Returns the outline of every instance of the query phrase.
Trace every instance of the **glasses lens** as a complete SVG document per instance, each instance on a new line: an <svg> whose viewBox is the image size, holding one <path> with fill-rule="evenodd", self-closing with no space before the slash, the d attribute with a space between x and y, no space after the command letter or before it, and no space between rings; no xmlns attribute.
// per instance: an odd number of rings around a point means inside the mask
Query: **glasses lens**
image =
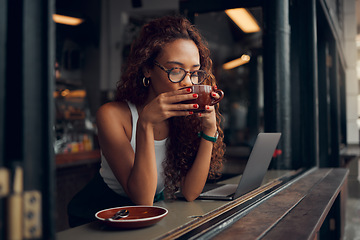
<svg viewBox="0 0 360 240"><path fill-rule="evenodd" d="M207 73L205 71L199 70L198 71L194 71L191 76L191 80L193 83L194 84L199 84L203 82L207 77Z"/></svg>
<svg viewBox="0 0 360 240"><path fill-rule="evenodd" d="M184 77L186 73L183 69L177 68L175 68L170 71L169 76L170 80L174 82L180 82Z"/></svg>

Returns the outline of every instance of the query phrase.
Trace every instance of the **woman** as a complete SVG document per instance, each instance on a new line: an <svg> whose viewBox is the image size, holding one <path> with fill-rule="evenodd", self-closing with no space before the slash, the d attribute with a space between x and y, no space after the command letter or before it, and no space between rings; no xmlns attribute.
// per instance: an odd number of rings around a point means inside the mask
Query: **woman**
<svg viewBox="0 0 360 240"><path fill-rule="evenodd" d="M192 93L187 89L180 89L195 84L215 84L215 79L211 73L212 63L209 56L209 52L196 28L185 18L167 16L150 22L143 27L139 37L132 45L126 68L118 85L116 101L105 104L97 112L98 137L102 153L102 161L100 173L105 183L113 192L137 205L151 205L164 191L171 197L180 188L183 195L187 201L192 201L198 197L202 190L208 177L215 177L220 173L224 151L223 132L220 127L220 114L217 106L207 106L205 113L193 113L199 106L195 104L186 104L180 102L197 98L197 94ZM212 92L213 98L219 98L218 93ZM204 135L201 139L198 135L199 131ZM122 203L117 202L117 207Z"/></svg>

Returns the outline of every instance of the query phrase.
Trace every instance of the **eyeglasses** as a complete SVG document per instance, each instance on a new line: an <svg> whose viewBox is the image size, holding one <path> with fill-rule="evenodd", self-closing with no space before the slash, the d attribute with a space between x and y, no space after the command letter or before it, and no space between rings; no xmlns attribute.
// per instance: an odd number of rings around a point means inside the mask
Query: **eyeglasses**
<svg viewBox="0 0 360 240"><path fill-rule="evenodd" d="M190 79L192 83L192 84L196 85L200 84L205 81L208 77L209 76L206 71L200 70L190 71L186 71L185 69L177 67L169 69L167 69L156 61L154 61L155 65L157 66L168 74L168 78L171 82L176 83L180 82L184 79L187 74L190 74Z"/></svg>

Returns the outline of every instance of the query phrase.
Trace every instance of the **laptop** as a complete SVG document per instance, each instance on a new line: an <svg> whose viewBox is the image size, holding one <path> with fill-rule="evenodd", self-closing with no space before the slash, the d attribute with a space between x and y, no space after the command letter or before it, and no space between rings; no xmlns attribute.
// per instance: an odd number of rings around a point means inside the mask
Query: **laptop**
<svg viewBox="0 0 360 240"><path fill-rule="evenodd" d="M243 173L238 184L206 184L203 191L197 199L222 200L232 200L237 198L261 186L261 184L270 164L272 158L277 145L281 136L281 133L259 133L256 139L255 143L251 152Z"/></svg>

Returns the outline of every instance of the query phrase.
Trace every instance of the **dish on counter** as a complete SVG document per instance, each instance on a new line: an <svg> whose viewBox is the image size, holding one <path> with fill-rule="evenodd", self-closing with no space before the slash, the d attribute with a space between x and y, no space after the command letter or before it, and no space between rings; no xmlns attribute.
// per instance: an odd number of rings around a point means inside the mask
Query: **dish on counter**
<svg viewBox="0 0 360 240"><path fill-rule="evenodd" d="M154 224L158 222L162 219L168 214L168 210L162 207L154 206L125 206L121 207L118 207L106 209L100 211L95 214L95 217L99 220L112 227L121 228L139 228L149 226ZM106 221L106 219L111 218L114 214L123 209L129 210L129 214L127 217L116 220Z"/></svg>

